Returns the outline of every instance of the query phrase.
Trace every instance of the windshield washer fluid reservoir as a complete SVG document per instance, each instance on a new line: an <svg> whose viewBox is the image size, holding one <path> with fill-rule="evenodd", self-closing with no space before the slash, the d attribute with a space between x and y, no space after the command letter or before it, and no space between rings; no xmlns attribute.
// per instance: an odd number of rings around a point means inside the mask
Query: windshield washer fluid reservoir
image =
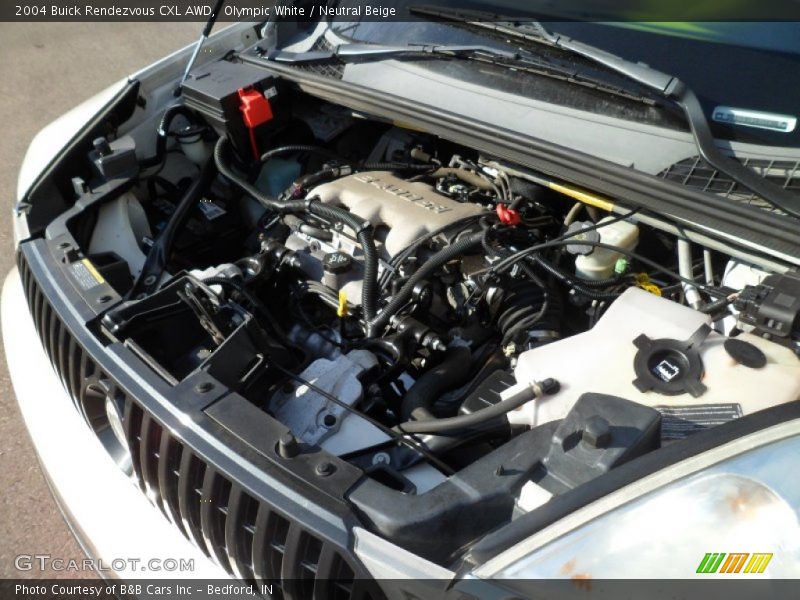
<svg viewBox="0 0 800 600"><path fill-rule="evenodd" d="M666 385L644 391L633 382L641 378L633 366L640 347L650 349L648 344L633 343L643 335L652 340L687 341L711 322L707 315L637 288L630 288L619 297L590 331L524 352L519 357L515 372L516 381L536 381L552 377L562 384L559 393L526 404L508 415L512 423L533 427L551 421L564 418L581 395L589 392L613 395L656 408L688 432L800 398L800 361L790 349L751 334L740 334L733 345L741 347L740 340L766 363L758 368L744 365L748 360L739 361L725 344L729 337L710 331L695 348L703 367L694 373L701 385L689 386L694 392L675 393L673 378L692 374L667 356L663 359L657 353L659 344L654 344L649 370Z"/></svg>

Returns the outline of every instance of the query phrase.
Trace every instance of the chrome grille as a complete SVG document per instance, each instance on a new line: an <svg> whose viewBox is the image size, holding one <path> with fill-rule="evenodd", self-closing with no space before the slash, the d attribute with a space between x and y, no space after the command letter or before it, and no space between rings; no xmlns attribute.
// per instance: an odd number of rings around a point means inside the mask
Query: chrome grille
<svg viewBox="0 0 800 600"><path fill-rule="evenodd" d="M275 598L377 599L384 597L373 580L358 577L347 559L335 546L320 539L274 507L258 499L202 459L188 446L171 434L132 397L113 383L84 350L62 322L42 291L20 251L17 262L28 305L45 352L77 408L88 419L82 408L85 398L99 382L112 386L113 392L124 404L122 421L131 457L133 476L140 489L186 537L231 575L251 583L272 585Z"/></svg>

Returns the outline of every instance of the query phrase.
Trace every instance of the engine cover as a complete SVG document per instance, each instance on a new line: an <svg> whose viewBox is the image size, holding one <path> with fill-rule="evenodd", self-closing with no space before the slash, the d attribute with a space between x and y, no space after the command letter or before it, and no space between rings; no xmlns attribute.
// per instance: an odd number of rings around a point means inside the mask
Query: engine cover
<svg viewBox="0 0 800 600"><path fill-rule="evenodd" d="M428 184L420 182L408 182L388 172L376 171L353 174L319 186L309 193L310 197L317 197L324 203L347 208L352 213L370 222L378 233L378 240L384 244L381 250L384 258L388 258L403 250L417 239L463 218L484 212L483 208L475 204L457 202L440 194ZM385 228L385 234L381 235L381 228Z"/></svg>

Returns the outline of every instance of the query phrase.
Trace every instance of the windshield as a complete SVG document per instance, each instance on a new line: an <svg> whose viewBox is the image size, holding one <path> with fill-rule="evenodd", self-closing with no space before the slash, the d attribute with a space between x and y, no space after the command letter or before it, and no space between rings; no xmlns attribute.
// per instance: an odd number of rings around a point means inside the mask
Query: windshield
<svg viewBox="0 0 800 600"><path fill-rule="evenodd" d="M608 51L635 62L643 62L659 70L676 76L692 88L699 98L715 137L743 142L800 148L800 130L796 122L800 112L800 23L727 23L709 22L687 23L608 23L565 21L545 21L544 26L548 31L565 35ZM436 22L417 16L413 22L334 21L333 28L339 35L355 41L379 44L493 44L501 48L508 48L507 40L486 30L463 24ZM623 105L617 111L636 120L683 129L681 122L652 110ZM582 108L581 94L569 94L569 99L561 92L555 95L570 105ZM525 84L516 75L507 92L521 93L517 87ZM469 6L501 14L502 6ZM464 71L474 67L459 65L448 69ZM527 49L542 53L542 47L527 45ZM539 99L554 101L553 97L545 95ZM431 64L431 68L442 70L444 66ZM608 105L599 108L608 114Z"/></svg>

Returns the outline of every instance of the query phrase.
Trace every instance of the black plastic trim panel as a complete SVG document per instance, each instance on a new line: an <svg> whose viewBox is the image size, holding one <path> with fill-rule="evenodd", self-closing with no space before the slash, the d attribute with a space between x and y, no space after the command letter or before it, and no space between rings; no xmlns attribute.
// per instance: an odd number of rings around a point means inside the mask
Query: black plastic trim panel
<svg viewBox="0 0 800 600"><path fill-rule="evenodd" d="M639 457L610 471L602 476L561 495L558 502L549 502L514 521L511 525L501 528L485 537L472 547L466 562L470 564L481 564L578 509L639 480L643 477L715 448L723 444L785 422L800 419L800 401L794 401L757 412L693 434L690 443L674 443Z"/></svg>
<svg viewBox="0 0 800 600"><path fill-rule="evenodd" d="M94 314L65 281L58 281L61 272L47 263L53 260L43 239L21 244L17 262L24 291L38 336L51 363L80 413L86 396L100 385L124 407L122 421L132 461L134 479L141 490L186 537L231 575L253 583L278 585L280 598L380 599L383 594L352 553L352 513L343 500L344 491L354 483L353 472L343 469L339 482L333 481L330 494L300 483L293 466L281 466L240 439L204 412L207 407L239 399L233 394L218 392L197 393L198 384L209 378L201 374L172 388L149 371L142 362L118 343L104 347L85 327ZM167 403L167 393L180 407Z"/></svg>

